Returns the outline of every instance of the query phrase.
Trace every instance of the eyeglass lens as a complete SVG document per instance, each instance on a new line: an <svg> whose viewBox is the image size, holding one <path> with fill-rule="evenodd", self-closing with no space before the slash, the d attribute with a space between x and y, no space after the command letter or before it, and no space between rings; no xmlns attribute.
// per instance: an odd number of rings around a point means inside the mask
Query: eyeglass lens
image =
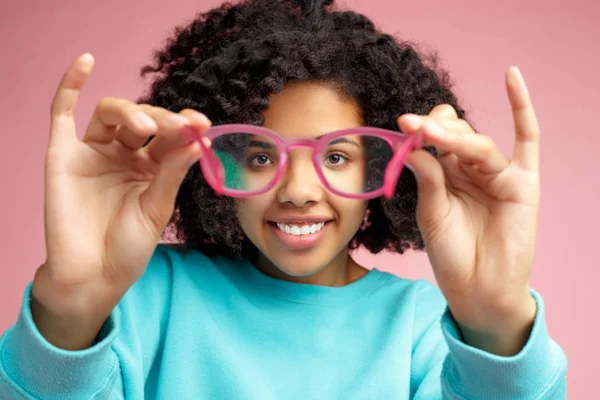
<svg viewBox="0 0 600 400"><path fill-rule="evenodd" d="M374 191L383 187L385 169L393 154L393 149L385 139L371 135L354 134L335 138L329 141L319 156L317 166L321 170L326 183L332 188L346 194L360 194ZM275 141L269 137L253 133L234 132L220 135L212 140L211 147L223 166L225 187L230 190L249 193L261 190L273 182L281 165L281 158Z"/></svg>

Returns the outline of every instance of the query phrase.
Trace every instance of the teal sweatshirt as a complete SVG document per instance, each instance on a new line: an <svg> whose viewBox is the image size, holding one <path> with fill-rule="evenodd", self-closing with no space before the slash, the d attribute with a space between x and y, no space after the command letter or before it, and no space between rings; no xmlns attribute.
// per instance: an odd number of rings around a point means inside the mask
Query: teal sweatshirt
<svg viewBox="0 0 600 400"><path fill-rule="evenodd" d="M185 251L161 244L157 248L145 273L130 289L105 323L94 345L83 351L66 351L53 346L43 339L33 322L30 311L30 284L25 292L23 306L17 321L0 339L0 399L164 399L325 400L437 399L565 399L566 358L559 346L548 337L544 316L544 306L539 294L531 290L539 308L527 345L514 357L499 357L465 345L441 293L435 286L423 280L410 281L374 268L359 280L343 287L316 286L278 280L263 273L249 262L207 257L198 251Z"/></svg>

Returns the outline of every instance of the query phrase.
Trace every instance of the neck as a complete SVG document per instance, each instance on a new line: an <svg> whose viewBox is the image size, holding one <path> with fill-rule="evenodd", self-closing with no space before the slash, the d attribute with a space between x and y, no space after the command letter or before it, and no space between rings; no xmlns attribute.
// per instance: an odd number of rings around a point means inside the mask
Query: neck
<svg viewBox="0 0 600 400"><path fill-rule="evenodd" d="M345 248L323 268L317 269L312 275L299 276L289 275L277 266L263 254L259 251L256 261L257 268L266 274L278 279L292 282L315 285L337 287L344 286L357 280L364 276L369 271L356 263L349 254L348 248Z"/></svg>

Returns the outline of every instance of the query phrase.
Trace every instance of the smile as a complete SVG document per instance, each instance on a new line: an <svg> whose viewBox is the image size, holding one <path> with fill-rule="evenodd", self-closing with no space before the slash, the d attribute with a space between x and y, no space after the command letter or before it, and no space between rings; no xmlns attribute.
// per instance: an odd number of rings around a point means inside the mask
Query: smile
<svg viewBox="0 0 600 400"><path fill-rule="evenodd" d="M281 245L288 249L307 249L316 246L324 236L332 221L330 220L304 221L299 221L288 220L277 222L273 221L269 223L270 229Z"/></svg>
<svg viewBox="0 0 600 400"><path fill-rule="evenodd" d="M279 223L276 224L277 228L286 233L290 235L299 236L304 236L308 235L313 234L319 231L325 226L325 222L318 223L287 224Z"/></svg>

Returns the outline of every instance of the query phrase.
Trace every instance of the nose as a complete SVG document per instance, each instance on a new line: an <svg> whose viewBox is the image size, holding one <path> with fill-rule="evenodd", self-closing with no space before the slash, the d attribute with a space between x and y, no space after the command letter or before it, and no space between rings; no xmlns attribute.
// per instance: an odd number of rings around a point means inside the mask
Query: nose
<svg viewBox="0 0 600 400"><path fill-rule="evenodd" d="M277 198L280 203L290 203L297 207L301 207L309 203L316 203L322 201L324 194L324 189L314 168L311 157L312 153L308 150L295 150L290 153L302 152L302 155L298 154L290 155L286 171L281 180L281 184L278 189Z"/></svg>

